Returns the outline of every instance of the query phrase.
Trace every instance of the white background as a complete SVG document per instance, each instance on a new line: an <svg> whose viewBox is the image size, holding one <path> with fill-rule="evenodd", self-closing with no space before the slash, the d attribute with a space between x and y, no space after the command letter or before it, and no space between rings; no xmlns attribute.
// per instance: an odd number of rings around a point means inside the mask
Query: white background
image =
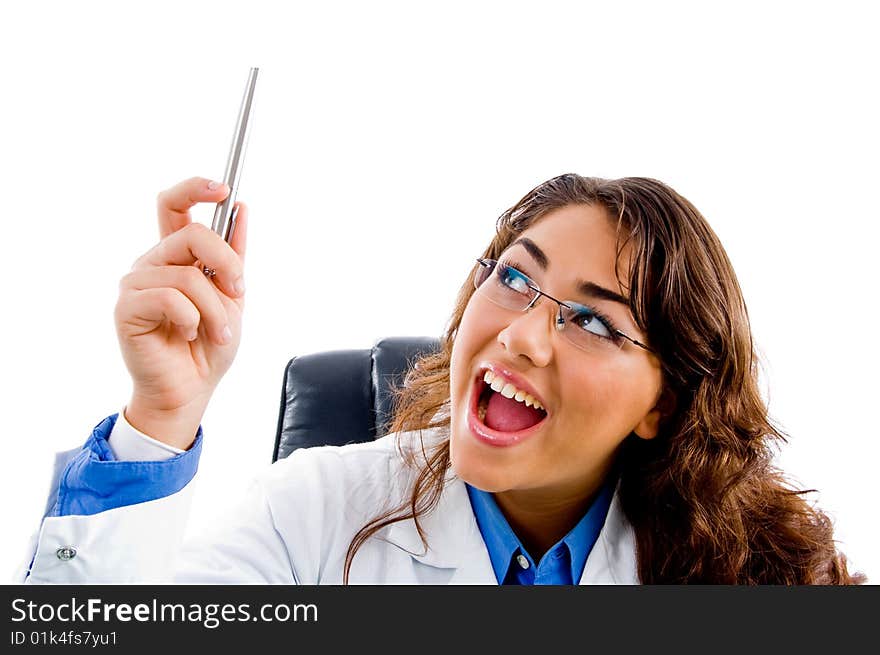
<svg viewBox="0 0 880 655"><path fill-rule="evenodd" d="M143 3L21 3L3 16L0 180L2 184L2 408L4 452L0 467L4 525L0 562L11 575L42 512L52 452L80 445L102 418L123 408L131 390L112 324L118 281L158 239L154 207L157 192L191 175L221 178L248 68L261 67L251 139L239 197L251 206L243 343L204 420L206 439L192 529L197 530L239 494L247 479L270 462L284 367L291 356L326 349L367 347L384 335L439 335L464 276L491 236L496 216L538 182L566 171L609 177L644 175L662 179L693 201L719 235L739 276L765 366L763 385L772 415L791 436L778 461L802 485L819 490L818 503L833 517L841 549L873 579L880 575L880 536L877 525L877 295L876 291L878 104L876 67L880 54L868 3L737 3L720 10L712 3L543 2L528 3L289 3ZM210 225L211 207L195 216Z"/></svg>

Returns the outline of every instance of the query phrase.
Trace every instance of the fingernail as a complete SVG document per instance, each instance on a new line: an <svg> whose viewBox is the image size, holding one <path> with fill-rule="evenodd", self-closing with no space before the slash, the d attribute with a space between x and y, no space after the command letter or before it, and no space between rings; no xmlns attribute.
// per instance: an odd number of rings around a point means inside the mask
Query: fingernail
<svg viewBox="0 0 880 655"><path fill-rule="evenodd" d="M240 277L234 282L233 286L236 294L240 296L245 294L245 284L243 278L244 277Z"/></svg>
<svg viewBox="0 0 880 655"><path fill-rule="evenodd" d="M221 339L224 344L229 343L232 337L232 333L228 325L224 327L221 337Z"/></svg>
<svg viewBox="0 0 880 655"><path fill-rule="evenodd" d="M214 190L220 187L222 183L217 181L216 181L211 180L207 185L209 190Z"/></svg>

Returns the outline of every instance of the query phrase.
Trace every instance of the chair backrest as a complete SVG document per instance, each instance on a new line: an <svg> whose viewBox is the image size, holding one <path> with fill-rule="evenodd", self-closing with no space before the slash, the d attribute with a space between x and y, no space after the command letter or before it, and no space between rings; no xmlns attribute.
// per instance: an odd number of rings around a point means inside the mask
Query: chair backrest
<svg viewBox="0 0 880 655"><path fill-rule="evenodd" d="M413 362L420 357L439 349L439 339L428 337L393 337L379 340L372 348L353 350L336 350L295 357L290 360L285 369L278 423L272 462L285 457L298 448L320 445L340 445L373 440L386 432L391 419L393 397L391 390L400 383Z"/></svg>

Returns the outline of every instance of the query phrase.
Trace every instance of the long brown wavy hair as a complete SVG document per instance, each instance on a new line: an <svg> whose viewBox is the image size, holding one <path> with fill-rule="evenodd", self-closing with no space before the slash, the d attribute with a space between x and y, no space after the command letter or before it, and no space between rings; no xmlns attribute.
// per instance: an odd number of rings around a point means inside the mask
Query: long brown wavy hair
<svg viewBox="0 0 880 655"><path fill-rule="evenodd" d="M604 207L617 229L617 277L621 281L621 252L630 247L627 275L631 314L661 360L665 389L675 398L675 409L662 421L657 438L644 440L631 433L622 443L616 459L621 507L636 532L638 576L642 583L787 584L857 584L865 581L865 575L848 573L846 557L835 549L831 519L804 497L815 490L797 490L772 463L772 446L787 438L771 421L759 391L758 366L746 307L736 276L720 241L696 208L671 188L654 179L635 177L609 180L565 174L540 184L499 217L495 236L482 257L497 259L519 234L553 209L580 204ZM450 472L449 435L450 365L453 342L474 287L471 274L462 285L438 352L417 361L397 394L391 433L436 429L442 437L420 459L404 454L417 471L408 500L368 522L351 540L345 561L344 578L346 584L355 554L365 541L389 524L412 518L425 543L419 517L435 508Z"/></svg>

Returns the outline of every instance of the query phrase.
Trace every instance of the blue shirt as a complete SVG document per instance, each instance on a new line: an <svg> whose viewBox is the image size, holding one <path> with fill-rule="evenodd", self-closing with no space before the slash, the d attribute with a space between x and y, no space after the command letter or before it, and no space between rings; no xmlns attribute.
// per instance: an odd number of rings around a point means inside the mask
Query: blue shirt
<svg viewBox="0 0 880 655"><path fill-rule="evenodd" d="M182 489L195 476L202 447L202 430L200 425L195 440L190 449L167 460L159 461L116 461L107 440L110 435L118 417L118 413L110 416L95 426L83 447L67 464L60 478L54 504L48 512L48 516L89 515L119 507L150 501L170 495Z"/></svg>
<svg viewBox="0 0 880 655"><path fill-rule="evenodd" d="M586 513L570 532L545 553L537 565L511 528L491 494L468 485L466 486L478 526L487 548L498 584L542 585L567 585L579 583L588 556L605 521L613 493L613 485L608 481L602 487Z"/></svg>

